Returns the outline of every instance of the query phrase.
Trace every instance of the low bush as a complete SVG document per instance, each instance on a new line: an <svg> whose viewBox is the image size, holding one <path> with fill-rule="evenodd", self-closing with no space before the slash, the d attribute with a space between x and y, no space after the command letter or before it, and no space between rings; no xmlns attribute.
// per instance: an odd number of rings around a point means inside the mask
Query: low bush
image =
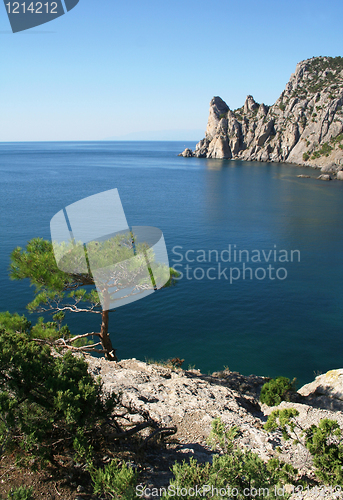
<svg viewBox="0 0 343 500"><path fill-rule="evenodd" d="M289 378L283 377L279 377L270 380L263 385L261 390L260 399L261 402L266 404L269 406L275 406L279 404L284 400L289 400L289 395L295 391L295 379L291 382Z"/></svg>
<svg viewBox="0 0 343 500"><path fill-rule="evenodd" d="M312 456L316 474L318 478L326 484L333 485L343 485L343 453L342 432L337 422L329 419L322 419L318 426L314 425L304 431L306 448L308 449Z"/></svg>
<svg viewBox="0 0 343 500"><path fill-rule="evenodd" d="M324 142L326 143L323 143L319 151L319 154L322 155L329 156L329 155L333 149L332 146L329 145L328 142Z"/></svg>
<svg viewBox="0 0 343 500"><path fill-rule="evenodd" d="M120 466L117 460L113 460L102 469L95 469L92 465L89 469L93 486L93 492L106 498L112 498L129 500L133 500L137 498L135 492L135 487L137 483L138 474L129 466L124 463Z"/></svg>
<svg viewBox="0 0 343 500"><path fill-rule="evenodd" d="M189 462L175 463L172 469L174 477L169 483L169 487L164 494L164 498L171 498L189 500L196 498L210 498L214 500L225 498L234 498L239 500L248 499L263 499L267 497L273 499L286 499L290 497L282 490L282 495L278 496L278 488L284 483L294 483L297 471L289 464L285 464L274 458L265 463L257 454L249 450L241 450L234 441L239 431L235 426L226 430L222 421L218 418L212 421L212 430L210 436L222 450L222 454L214 455L212 463L199 464L193 457ZM202 488L206 484L207 492ZM196 486L200 486L197 491Z"/></svg>
<svg viewBox="0 0 343 500"><path fill-rule="evenodd" d="M303 429L298 422L294 420L300 413L294 408L279 410L274 410L268 418L267 422L264 426L265 430L270 431L281 430L284 439L294 438L295 444L299 444L308 450L311 455L315 474L320 481L331 486L343 486L343 451L342 432L337 422L326 418L321 420L318 425L312 424L308 429Z"/></svg>
<svg viewBox="0 0 343 500"><path fill-rule="evenodd" d="M74 356L69 352L62 356L52 356L49 347L40 345L29 339L26 333L6 331L0 330L0 403L0 452L7 448L20 447L31 456L37 457L43 462L49 461L53 462L56 451L64 447L72 448L74 437L81 433L91 435L94 430L109 418L118 401L117 395L105 396L102 392L102 386L87 371L88 365L83 359Z"/></svg>
<svg viewBox="0 0 343 500"><path fill-rule="evenodd" d="M8 494L7 498L13 500L34 500L33 492L33 488L31 487L26 487L20 486L16 488L12 488Z"/></svg>

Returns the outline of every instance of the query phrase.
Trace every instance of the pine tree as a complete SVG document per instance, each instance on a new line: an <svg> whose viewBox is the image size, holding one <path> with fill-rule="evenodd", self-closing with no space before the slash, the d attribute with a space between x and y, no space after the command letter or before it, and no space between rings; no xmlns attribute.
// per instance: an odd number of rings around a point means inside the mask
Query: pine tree
<svg viewBox="0 0 343 500"><path fill-rule="evenodd" d="M66 313L84 313L101 315L101 323L100 332L91 332L71 337L67 328L57 328L64 336L59 339L51 339L57 344L72 348L76 341L80 341L94 335L99 336L99 342L91 347L89 345L82 348L84 351L93 350L103 353L108 360L118 360L109 335L109 307L115 305L116 293L122 298L125 293L129 295L141 292L149 287L147 276L142 276L142 267L147 265L150 249L144 244L136 244L131 233L126 233L112 238L103 242L93 242L97 249L97 268L105 267L110 261L116 270L112 273L103 278L101 290L95 288L95 280L89 268L87 272L76 273L62 271L57 265L52 242L39 238L35 238L29 241L25 249L18 247L11 253L10 276L12 280L20 280L28 278L35 289L35 297L26 307L32 312L51 313L56 324L61 324ZM178 273L174 269L156 265L152 274L151 266L148 267L151 289L151 280L156 289L156 282L158 275L168 273L164 288L175 284ZM68 262L64 268L77 269L77 265L80 260L80 247L76 245L72 248L62 248ZM132 252L134 248L136 258L132 259ZM95 348L101 345L101 350Z"/></svg>

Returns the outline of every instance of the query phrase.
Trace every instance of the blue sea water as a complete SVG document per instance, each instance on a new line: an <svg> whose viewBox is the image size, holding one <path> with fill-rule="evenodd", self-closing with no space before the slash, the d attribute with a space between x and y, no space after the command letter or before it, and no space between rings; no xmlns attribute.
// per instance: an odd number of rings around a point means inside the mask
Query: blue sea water
<svg viewBox="0 0 343 500"><path fill-rule="evenodd" d="M225 366L245 374L253 373L270 376L282 375L297 378L301 384L312 380L315 373L343 366L342 348L343 300L343 182L322 182L315 179L317 172L295 166L279 164L182 158L176 155L186 147L194 148L195 143L167 142L67 142L63 143L0 143L0 207L1 223L0 246L0 270L1 310L23 313L33 294L28 282L11 282L8 277L9 254L17 246L23 246L32 237L50 238L50 219L62 208L85 197L110 189L118 188L129 225L154 225L163 231L171 261L184 275L174 288L161 290L144 299L117 309L110 317L111 338L119 358L156 359L185 358L184 366L193 365L205 372L221 369ZM99 316L82 314L67 319L74 334L99 330ZM300 173L310 174L314 178L297 178ZM261 262L250 262L256 255L261 254ZM248 268L243 279L243 264Z"/></svg>

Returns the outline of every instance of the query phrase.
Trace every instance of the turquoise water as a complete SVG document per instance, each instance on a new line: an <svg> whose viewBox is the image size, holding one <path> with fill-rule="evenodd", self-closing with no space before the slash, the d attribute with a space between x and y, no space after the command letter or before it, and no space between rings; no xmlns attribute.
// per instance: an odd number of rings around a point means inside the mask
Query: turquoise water
<svg viewBox="0 0 343 500"><path fill-rule="evenodd" d="M177 157L185 147L194 148L194 143L167 142L84 142L77 143L1 143L0 148L1 198L0 273L1 309L25 313L25 305L33 296L28 282L11 282L8 278L9 253L18 245L23 246L32 237L50 238L49 223L54 214L70 203L108 189L118 188L129 224L157 226L164 232L171 265L177 265L184 275L175 288L162 290L142 300L121 308L111 314L110 327L113 344L120 358L128 357L162 359L176 357L185 358L184 366L193 365L206 372L228 367L246 374L253 373L272 376L281 375L298 378L301 384L311 380L315 372L342 367L343 281L343 182L321 182L314 179L296 178L301 173L316 175L317 171L281 164L212 160ZM74 334L99 329L98 316L79 315L67 320ZM259 253L262 262L251 262ZM243 263L248 268L243 279Z"/></svg>

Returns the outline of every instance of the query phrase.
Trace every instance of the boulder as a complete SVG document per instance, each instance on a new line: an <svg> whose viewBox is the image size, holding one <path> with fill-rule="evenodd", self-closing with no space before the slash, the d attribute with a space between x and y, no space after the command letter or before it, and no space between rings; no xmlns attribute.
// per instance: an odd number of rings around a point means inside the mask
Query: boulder
<svg viewBox="0 0 343 500"><path fill-rule="evenodd" d="M338 171L337 174L337 180L342 180L343 182L343 171Z"/></svg>
<svg viewBox="0 0 343 500"><path fill-rule="evenodd" d="M324 173L331 173L336 171L336 170L332 165L329 165L321 167L321 172Z"/></svg>
<svg viewBox="0 0 343 500"><path fill-rule="evenodd" d="M319 180L328 181L332 180L331 176L327 174L322 174L318 177L316 178Z"/></svg>
<svg viewBox="0 0 343 500"><path fill-rule="evenodd" d="M296 176L299 178L308 178L312 177L309 175L301 174Z"/></svg>
<svg viewBox="0 0 343 500"><path fill-rule="evenodd" d="M299 394L307 398L315 406L328 409L341 410L343 409L343 369L335 369L327 372L327 373L317 376L314 381L301 387L298 391Z"/></svg>
<svg viewBox="0 0 343 500"><path fill-rule="evenodd" d="M189 157L193 157L194 155L192 150L188 148L186 148L183 152L178 155L178 156Z"/></svg>

